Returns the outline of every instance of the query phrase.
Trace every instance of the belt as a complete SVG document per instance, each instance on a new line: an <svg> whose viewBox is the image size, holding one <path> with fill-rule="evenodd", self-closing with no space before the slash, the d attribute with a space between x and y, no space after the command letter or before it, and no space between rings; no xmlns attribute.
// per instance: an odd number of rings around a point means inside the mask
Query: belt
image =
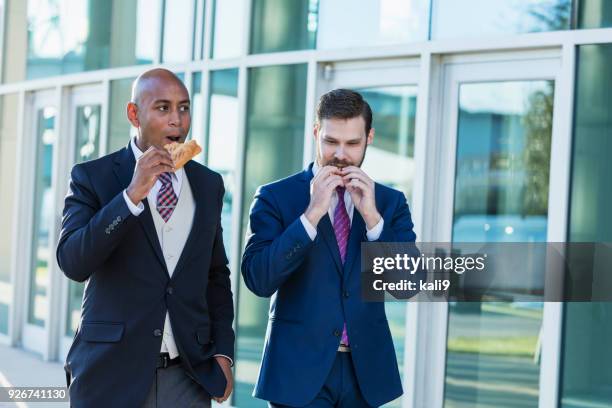
<svg viewBox="0 0 612 408"><path fill-rule="evenodd" d="M351 352L350 347L342 344L340 344L338 348L338 352Z"/></svg>
<svg viewBox="0 0 612 408"><path fill-rule="evenodd" d="M180 364L181 362L180 356L173 359L171 359L169 353L165 352L159 354L156 368L165 368L176 365Z"/></svg>

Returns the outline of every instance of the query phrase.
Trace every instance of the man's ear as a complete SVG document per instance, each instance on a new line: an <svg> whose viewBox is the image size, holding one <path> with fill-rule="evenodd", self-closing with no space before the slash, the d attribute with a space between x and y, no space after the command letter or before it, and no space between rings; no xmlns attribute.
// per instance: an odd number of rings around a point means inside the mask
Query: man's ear
<svg viewBox="0 0 612 408"><path fill-rule="evenodd" d="M373 141L375 133L375 129L373 128L371 128L367 136L367 140L366 141L367 145L370 145Z"/></svg>
<svg viewBox="0 0 612 408"><path fill-rule="evenodd" d="M313 127L313 136L316 142L316 140L317 140L320 128L320 124L319 123L315 123Z"/></svg>
<svg viewBox="0 0 612 408"><path fill-rule="evenodd" d="M139 128L140 126L138 118L138 107L135 103L131 102L128 102L126 110L127 116L127 117L130 122L134 127Z"/></svg>

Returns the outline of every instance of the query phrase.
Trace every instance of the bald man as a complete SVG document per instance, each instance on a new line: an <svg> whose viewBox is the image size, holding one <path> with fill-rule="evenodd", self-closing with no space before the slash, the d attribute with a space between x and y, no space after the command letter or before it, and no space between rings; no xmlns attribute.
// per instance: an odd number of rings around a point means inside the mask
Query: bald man
<svg viewBox="0 0 612 408"><path fill-rule="evenodd" d="M222 238L221 215L224 187L220 175L193 160L177 171L169 154L162 146L175 141L183 143L190 129L190 99L184 84L169 70L155 69L143 73L134 81L131 101L127 105L127 118L138 133L125 148L96 160L74 165L64 207L61 232L57 249L57 260L64 274L72 280L86 283L82 306L82 317L65 365L72 407L174 407L211 406L211 397L220 403L229 397L233 387L232 370L235 337L232 327L234 315L229 269Z"/></svg>

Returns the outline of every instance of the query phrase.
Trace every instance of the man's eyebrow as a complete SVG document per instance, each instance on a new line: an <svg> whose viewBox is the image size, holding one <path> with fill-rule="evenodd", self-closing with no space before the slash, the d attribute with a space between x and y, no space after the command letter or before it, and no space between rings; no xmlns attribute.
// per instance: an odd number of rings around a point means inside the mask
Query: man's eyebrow
<svg viewBox="0 0 612 408"><path fill-rule="evenodd" d="M325 134L323 137L323 139L331 141L337 141L337 140L334 136L329 134ZM359 137L353 138L345 141L348 143L355 142L360 142L362 138L361 136Z"/></svg>
<svg viewBox="0 0 612 408"><path fill-rule="evenodd" d="M164 103L169 104L171 103L171 101L166 99L159 99L154 101L154 104ZM178 104L190 104L190 100L188 99L178 102L180 103Z"/></svg>

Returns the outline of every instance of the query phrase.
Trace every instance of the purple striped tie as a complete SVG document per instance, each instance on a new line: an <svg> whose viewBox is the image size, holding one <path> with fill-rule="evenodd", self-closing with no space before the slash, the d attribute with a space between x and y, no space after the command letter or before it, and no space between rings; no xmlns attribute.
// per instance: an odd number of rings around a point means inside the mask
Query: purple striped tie
<svg viewBox="0 0 612 408"><path fill-rule="evenodd" d="M159 179L163 185L157 195L157 210L160 215L166 223L169 220L176 206L178 199L175 193L172 185L172 181L171 174L166 172L159 175Z"/></svg>
<svg viewBox="0 0 612 408"><path fill-rule="evenodd" d="M338 197L338 203L334 212L334 222L333 226L340 253L340 257L343 265L345 263L347 247L350 229L350 218L349 218L344 199L345 187L337 187L336 189ZM348 346L349 344L346 323L344 325L341 340L341 344Z"/></svg>

